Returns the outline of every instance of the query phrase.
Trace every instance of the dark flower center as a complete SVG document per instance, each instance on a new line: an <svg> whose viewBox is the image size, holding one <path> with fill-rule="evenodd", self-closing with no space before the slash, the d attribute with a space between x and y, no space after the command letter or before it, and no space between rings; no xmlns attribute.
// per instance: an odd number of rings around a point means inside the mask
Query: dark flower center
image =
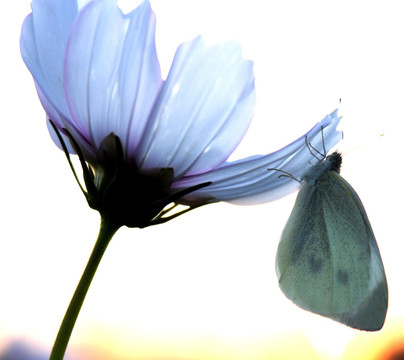
<svg viewBox="0 0 404 360"><path fill-rule="evenodd" d="M58 128L51 122L60 141L75 177L88 202L90 207L98 211L103 219L107 220L117 228L124 225L130 227L137 227L141 228L165 222L186 212L207 203L207 201L193 206L169 216L166 216L169 211L165 209L169 204L173 204L172 209L178 205L178 200L189 193L212 184L208 182L182 189L174 193L170 188L174 178L174 170L170 168L161 168L144 170L140 171L136 165L124 158L122 146L119 137L112 133L105 138L97 150L97 159L89 164L86 160L78 144L68 130L63 129L64 133L69 136L70 141L78 156L83 170L83 174L86 190L81 185L75 172L69 153Z"/></svg>
<svg viewBox="0 0 404 360"><path fill-rule="evenodd" d="M170 201L171 196L169 189L173 181L174 172L172 168L162 168L139 172L138 166L130 164L124 160L121 142L117 136L111 134L105 138L100 147L98 152L99 156L97 164L91 166L95 174L94 183L96 190L95 194L89 191L88 196L88 202L91 208L98 210L102 216L117 224L124 225L131 227L143 227L148 226L153 219L157 216Z"/></svg>

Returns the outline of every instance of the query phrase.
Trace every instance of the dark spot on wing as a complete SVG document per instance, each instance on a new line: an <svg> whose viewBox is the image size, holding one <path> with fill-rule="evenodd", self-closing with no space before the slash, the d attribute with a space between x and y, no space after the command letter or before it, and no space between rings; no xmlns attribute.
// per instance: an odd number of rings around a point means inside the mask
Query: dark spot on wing
<svg viewBox="0 0 404 360"><path fill-rule="evenodd" d="M344 270L339 269L337 273L337 279L338 283L343 284L341 285L346 285L349 281L349 277L348 273Z"/></svg>
<svg viewBox="0 0 404 360"><path fill-rule="evenodd" d="M311 256L309 262L309 267L311 272L313 273L317 273L321 270L323 262L322 260L317 258L317 259L313 256Z"/></svg>

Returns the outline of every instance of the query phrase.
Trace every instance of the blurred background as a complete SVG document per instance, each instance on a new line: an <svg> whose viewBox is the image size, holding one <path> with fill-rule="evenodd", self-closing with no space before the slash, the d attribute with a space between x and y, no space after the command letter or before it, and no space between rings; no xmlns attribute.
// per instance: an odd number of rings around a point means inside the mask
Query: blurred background
<svg viewBox="0 0 404 360"><path fill-rule="evenodd" d="M342 174L356 190L364 203L380 248L389 284L389 308L384 328L378 333L361 332L299 309L280 292L274 270L276 248L284 225L292 209L296 194L266 205L242 207L223 203L203 207L166 224L141 230L121 228L111 243L92 284L73 333L66 358L72 360L114 359L171 360L341 359L404 359L403 224L403 182L402 147L404 88L404 4L400 1L310 1L150 0L157 17L157 50L165 77L168 72L176 46L201 33L211 44L235 39L241 43L244 55L255 62L257 102L255 117L248 133L231 159L274 151L302 135L326 115L339 106L345 139L336 146L344 155ZM0 72L1 109L0 264L0 360L46 359L65 311L92 249L98 232L99 214L89 209L74 179L62 152L57 149L48 135L44 112L38 100L32 79L21 59L18 42L22 20L30 11L30 0L0 2L0 30L2 49ZM130 0L121 3L126 12L140 2Z"/></svg>

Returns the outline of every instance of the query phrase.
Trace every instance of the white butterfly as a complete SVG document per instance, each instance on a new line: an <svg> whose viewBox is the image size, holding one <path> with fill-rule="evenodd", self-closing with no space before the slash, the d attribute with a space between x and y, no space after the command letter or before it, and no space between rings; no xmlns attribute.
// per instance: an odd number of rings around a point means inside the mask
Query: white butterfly
<svg viewBox="0 0 404 360"><path fill-rule="evenodd" d="M281 289L288 298L302 308L335 320L357 329L372 331L380 330L384 323L387 310L388 300L387 282L381 257L368 217L360 199L354 190L339 174L342 161L341 153L335 152L319 161L302 180L303 185L297 197L294 207L283 231L276 255L276 271Z"/></svg>

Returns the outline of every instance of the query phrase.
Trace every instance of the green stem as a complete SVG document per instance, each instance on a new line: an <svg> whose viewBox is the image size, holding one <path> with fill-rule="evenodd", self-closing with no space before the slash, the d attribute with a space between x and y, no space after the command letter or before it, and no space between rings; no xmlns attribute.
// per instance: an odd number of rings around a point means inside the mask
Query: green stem
<svg viewBox="0 0 404 360"><path fill-rule="evenodd" d="M114 234L118 230L119 226L115 226L102 218L99 234L95 245L82 276L78 284L62 322L57 335L49 360L62 360L64 356L70 337L79 313L90 285L98 266L107 247Z"/></svg>

